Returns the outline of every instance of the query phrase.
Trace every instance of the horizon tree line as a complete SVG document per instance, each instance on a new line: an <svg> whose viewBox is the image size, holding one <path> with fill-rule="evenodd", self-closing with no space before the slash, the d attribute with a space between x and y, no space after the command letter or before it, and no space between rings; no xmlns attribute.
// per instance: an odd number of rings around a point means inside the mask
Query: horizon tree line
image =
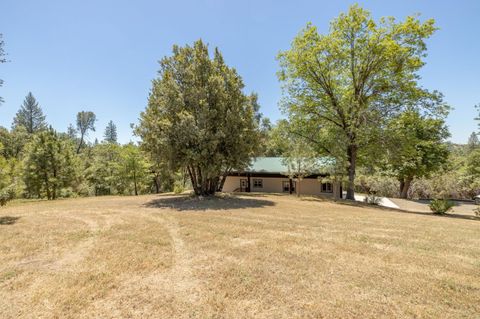
<svg viewBox="0 0 480 319"><path fill-rule="evenodd" d="M86 143L86 136L95 130L96 115L90 111L78 112L75 126L70 124L66 133L57 133L46 124L46 117L30 92L15 117L12 130L19 139L26 135L35 135L28 147L11 148L3 153L20 155L23 149L53 155L53 150L74 147L73 158L83 160L83 170L75 183L94 185L94 195L121 193L127 180L131 181L131 194L142 193L142 179L148 175L158 193L166 180L170 190L178 176L187 177L196 195L210 196L221 190L230 171L247 167L253 157L261 155L284 156L299 180L310 173L308 161L300 164L299 159L311 160L326 156L336 159L332 178L346 185L347 199L353 200L357 190L381 193L382 188L365 186L365 176L376 176L382 181L394 179L398 197L408 198L417 181L424 181L452 171L453 166L461 167L466 187L473 192L480 189L475 183L478 174L474 167L478 160L478 136L475 132L468 138L467 162L457 162L459 151L445 141L450 136L445 121L450 109L440 92L427 90L419 85L419 72L424 65L427 52L426 41L438 30L433 19L420 21L417 16L409 16L402 22L386 16L375 21L370 12L354 5L331 22L329 31L322 35L310 22L294 39L290 48L277 56L280 66L278 77L283 89L281 108L287 119L274 124L261 115L257 93L245 94L243 79L233 67L228 66L218 47L210 53L208 45L199 40L183 47L174 44L171 56L166 56L159 61L160 69L152 84L147 107L140 115L140 124L134 127L134 134L142 138L139 146L118 145L116 125L110 120L105 129L103 143ZM60 170L55 167L52 179L44 176L40 193L55 198L57 193L49 188L53 185L66 185L57 180ZM34 164L35 156L26 157ZM356 182L359 175L363 181Z"/></svg>

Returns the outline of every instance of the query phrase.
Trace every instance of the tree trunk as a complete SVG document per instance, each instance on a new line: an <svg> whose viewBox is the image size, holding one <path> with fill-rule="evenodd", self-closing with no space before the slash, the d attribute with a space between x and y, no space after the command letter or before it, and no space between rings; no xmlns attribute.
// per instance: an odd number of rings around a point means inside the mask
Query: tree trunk
<svg viewBox="0 0 480 319"><path fill-rule="evenodd" d="M347 190L346 199L353 200L355 200L355 193L354 195L355 189L354 191L355 183L356 168L357 150L357 146L353 144L350 144L347 149L348 167L348 179Z"/></svg>
<svg viewBox="0 0 480 319"><path fill-rule="evenodd" d="M401 186L403 186L401 189L400 198L407 199L408 197L408 193L411 183L413 179L414 178L408 177L403 180L403 184L401 181Z"/></svg>
<svg viewBox="0 0 480 319"><path fill-rule="evenodd" d="M230 171L230 169L229 169L227 170L226 170L222 176L222 177L219 183L218 182L218 187L217 191L221 192L222 190L227 177Z"/></svg>
<svg viewBox="0 0 480 319"><path fill-rule="evenodd" d="M134 188L135 196L139 195L138 194L137 185L136 173L135 170L133 174L134 182Z"/></svg>
<svg viewBox="0 0 480 319"><path fill-rule="evenodd" d="M201 171L201 167L197 165L196 168L193 165L188 167L188 170L194 191L196 196L209 196L214 195L218 188L219 177L211 177L207 176Z"/></svg>
<svg viewBox="0 0 480 319"><path fill-rule="evenodd" d="M398 193L400 198L402 198L402 195L405 183L405 179L402 177L403 178L399 178L400 185L399 188L399 193Z"/></svg>
<svg viewBox="0 0 480 319"><path fill-rule="evenodd" d="M159 175L155 175L154 177L154 181L155 189L157 194L160 193L160 179Z"/></svg>
<svg viewBox="0 0 480 319"><path fill-rule="evenodd" d="M84 133L81 133L81 136L78 147L77 148L76 154L79 154L80 150L82 146L84 137Z"/></svg>

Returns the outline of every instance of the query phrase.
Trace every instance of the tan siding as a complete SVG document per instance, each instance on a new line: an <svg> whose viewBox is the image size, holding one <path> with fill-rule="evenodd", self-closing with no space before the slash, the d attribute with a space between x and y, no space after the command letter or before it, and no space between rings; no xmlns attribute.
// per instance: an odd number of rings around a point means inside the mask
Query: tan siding
<svg viewBox="0 0 480 319"><path fill-rule="evenodd" d="M252 193L253 192L283 193L282 182L287 182L289 181L288 177L251 177L250 180L251 185L250 185ZM304 195L321 195L321 183L316 179L303 179L300 183L300 193ZM247 177L232 176L228 176L225 182L223 189L224 192L232 192L240 188L240 179L247 179ZM253 188L253 179L261 179L263 183L263 188ZM297 180L297 188L299 184Z"/></svg>

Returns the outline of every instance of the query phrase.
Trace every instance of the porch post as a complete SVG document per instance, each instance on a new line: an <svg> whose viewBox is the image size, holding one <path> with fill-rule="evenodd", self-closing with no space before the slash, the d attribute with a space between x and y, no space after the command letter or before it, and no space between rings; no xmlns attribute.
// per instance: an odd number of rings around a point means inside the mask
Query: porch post
<svg viewBox="0 0 480 319"><path fill-rule="evenodd" d="M248 173L247 176L247 185L248 183L247 188L247 192L251 192L251 184L250 177L250 173Z"/></svg>

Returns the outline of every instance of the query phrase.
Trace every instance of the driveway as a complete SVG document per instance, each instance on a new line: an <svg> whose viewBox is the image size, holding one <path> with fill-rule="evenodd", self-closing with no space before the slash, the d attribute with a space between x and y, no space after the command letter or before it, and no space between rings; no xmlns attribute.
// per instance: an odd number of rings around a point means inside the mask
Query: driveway
<svg viewBox="0 0 480 319"><path fill-rule="evenodd" d="M411 200L395 198L390 198L390 201L397 205L401 209L409 211L418 212L431 212L429 206L430 200ZM463 215L475 216L474 210L480 206L476 205L472 202L458 201L453 201L455 205L449 213L453 213Z"/></svg>
<svg viewBox="0 0 480 319"><path fill-rule="evenodd" d="M388 198L384 197L380 197L380 200L379 205L381 206L393 208L400 208L398 205ZM362 194L355 194L355 200L358 201L364 202L364 200L366 196Z"/></svg>

